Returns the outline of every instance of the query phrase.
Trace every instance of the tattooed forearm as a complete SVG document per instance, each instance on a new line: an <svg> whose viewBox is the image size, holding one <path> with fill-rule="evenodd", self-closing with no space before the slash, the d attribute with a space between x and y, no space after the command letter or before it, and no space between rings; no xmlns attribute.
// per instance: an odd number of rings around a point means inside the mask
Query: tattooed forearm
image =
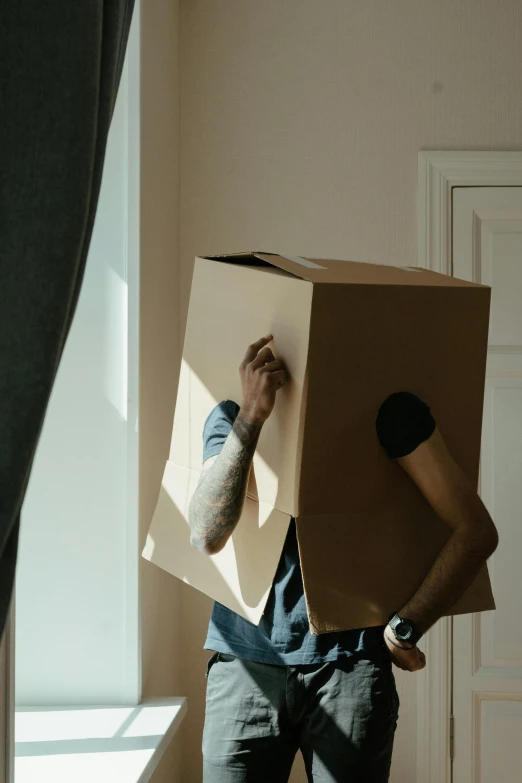
<svg viewBox="0 0 522 783"><path fill-rule="evenodd" d="M221 550L232 533L240 517L245 499L249 475L261 427L245 420L240 412L220 454L209 469L203 472L189 508L189 522L191 530L191 543L197 549L208 554L215 554Z"/></svg>

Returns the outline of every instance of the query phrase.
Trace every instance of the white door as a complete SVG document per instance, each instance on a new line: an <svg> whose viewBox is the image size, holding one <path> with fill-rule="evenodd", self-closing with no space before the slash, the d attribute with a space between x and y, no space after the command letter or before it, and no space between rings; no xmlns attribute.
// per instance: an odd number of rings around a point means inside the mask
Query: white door
<svg viewBox="0 0 522 783"><path fill-rule="evenodd" d="M492 299L481 462L481 495L498 527L501 542L489 564L497 611L454 618L453 627L453 693L454 739L453 783L515 783L522 780L522 225L522 187L458 187L453 189L453 275L492 286Z"/></svg>

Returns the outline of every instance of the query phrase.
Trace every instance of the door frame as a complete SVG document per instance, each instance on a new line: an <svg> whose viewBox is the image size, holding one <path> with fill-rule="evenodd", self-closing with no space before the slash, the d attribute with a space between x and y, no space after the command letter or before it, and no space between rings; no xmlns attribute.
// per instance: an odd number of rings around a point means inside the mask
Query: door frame
<svg viewBox="0 0 522 783"><path fill-rule="evenodd" d="M417 197L418 219L418 265L433 271L449 275L453 275L452 252L452 192L454 187L509 186L522 186L522 151L496 152L487 151L465 152L420 151L418 158L418 184ZM452 694L452 618L443 618L425 635L424 646L428 663L427 668L417 675L417 779L427 783L450 783L452 777L451 762Z"/></svg>

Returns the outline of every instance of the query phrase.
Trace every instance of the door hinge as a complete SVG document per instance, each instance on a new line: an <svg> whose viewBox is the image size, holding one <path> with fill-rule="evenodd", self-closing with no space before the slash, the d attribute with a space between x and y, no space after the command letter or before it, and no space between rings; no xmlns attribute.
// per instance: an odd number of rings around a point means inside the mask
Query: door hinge
<svg viewBox="0 0 522 783"><path fill-rule="evenodd" d="M454 715L450 715L449 738L449 748L450 760L454 760L454 735L455 719Z"/></svg>

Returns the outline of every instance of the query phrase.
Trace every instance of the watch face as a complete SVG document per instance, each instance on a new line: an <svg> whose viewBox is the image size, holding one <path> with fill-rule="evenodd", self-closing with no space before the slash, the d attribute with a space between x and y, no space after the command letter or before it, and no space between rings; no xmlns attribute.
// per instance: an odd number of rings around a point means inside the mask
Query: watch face
<svg viewBox="0 0 522 783"><path fill-rule="evenodd" d="M412 630L409 623L402 621L395 627L395 634L397 638L403 640L407 640L411 634Z"/></svg>

